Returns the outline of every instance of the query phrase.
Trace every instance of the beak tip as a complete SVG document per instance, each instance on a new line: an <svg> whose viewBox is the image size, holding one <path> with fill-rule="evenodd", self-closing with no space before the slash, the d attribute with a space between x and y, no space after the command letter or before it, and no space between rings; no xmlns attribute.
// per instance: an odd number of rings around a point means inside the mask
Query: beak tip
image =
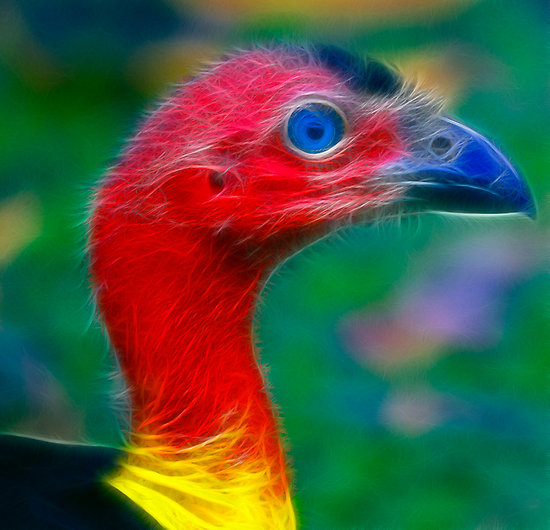
<svg viewBox="0 0 550 530"><path fill-rule="evenodd" d="M519 171L513 169L511 173L511 177L507 185L507 189L503 190L503 196L507 196L511 207L511 211L524 215L532 219L536 219L537 213L537 207L532 193L528 184Z"/></svg>
<svg viewBox="0 0 550 530"><path fill-rule="evenodd" d="M528 217L533 220L537 220L537 210L535 202L531 199L528 204L526 208L525 208L520 212L522 213Z"/></svg>

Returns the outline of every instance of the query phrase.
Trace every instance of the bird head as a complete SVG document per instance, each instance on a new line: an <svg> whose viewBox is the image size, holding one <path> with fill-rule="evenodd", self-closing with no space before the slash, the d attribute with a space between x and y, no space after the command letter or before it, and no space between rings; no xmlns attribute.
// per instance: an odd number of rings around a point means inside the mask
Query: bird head
<svg viewBox="0 0 550 530"><path fill-rule="evenodd" d="M261 249L270 242L325 233L331 228L359 217L393 211L443 210L485 213L534 212L534 204L525 182L498 149L480 134L442 113L438 102L401 79L395 71L371 59L363 60L331 46L315 46L308 49L288 46L239 52L220 61L195 79L179 87L144 122L108 179L107 189L130 207L139 217L216 234L236 243L249 242Z"/></svg>

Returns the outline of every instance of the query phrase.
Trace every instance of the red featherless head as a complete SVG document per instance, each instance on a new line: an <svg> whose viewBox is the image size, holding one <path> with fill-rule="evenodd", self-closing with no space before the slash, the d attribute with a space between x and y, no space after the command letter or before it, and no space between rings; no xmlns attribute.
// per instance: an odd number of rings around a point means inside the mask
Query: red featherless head
<svg viewBox="0 0 550 530"><path fill-rule="evenodd" d="M399 115L404 100L395 91L388 95L357 93L348 81L349 73L329 68L317 54L299 49L287 48L246 52L232 56L203 75L180 87L144 122L139 132L131 141L117 167L112 171L108 188L100 199L115 196L138 214L224 234L235 240L260 241L287 234L307 232L325 222L346 218L357 212L386 204L399 196L401 187L397 182L382 178L387 167L405 154L407 145Z"/></svg>
<svg viewBox="0 0 550 530"><path fill-rule="evenodd" d="M146 119L104 181L96 196L90 226L91 265L99 306L133 393L136 430L169 434L172 440L196 439L220 432L221 425L239 418L269 438L275 431L251 347L250 327L257 294L268 269L300 242L309 241L341 224L397 204L412 205L413 211L435 205L438 209L483 212L534 211L532 199L516 171L486 139L460 123L440 115L438 105L402 81L394 71L368 58L364 61L336 48L319 46L308 49L293 47L254 50L235 54L173 92L171 96Z"/></svg>

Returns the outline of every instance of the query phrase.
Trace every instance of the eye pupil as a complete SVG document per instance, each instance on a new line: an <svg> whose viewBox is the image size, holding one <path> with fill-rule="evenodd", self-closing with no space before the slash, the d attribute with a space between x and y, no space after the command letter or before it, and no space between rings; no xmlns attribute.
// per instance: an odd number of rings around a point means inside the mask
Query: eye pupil
<svg viewBox="0 0 550 530"><path fill-rule="evenodd" d="M290 115L285 125L285 141L290 149L304 158L317 159L326 157L328 152L332 152L332 149L340 143L344 136L346 127L346 121L341 112L330 103L322 101L307 101L293 111Z"/></svg>
<svg viewBox="0 0 550 530"><path fill-rule="evenodd" d="M313 140L318 140L322 138L324 132L324 128L323 127L319 125L320 126L312 126L308 127L307 132L308 137Z"/></svg>

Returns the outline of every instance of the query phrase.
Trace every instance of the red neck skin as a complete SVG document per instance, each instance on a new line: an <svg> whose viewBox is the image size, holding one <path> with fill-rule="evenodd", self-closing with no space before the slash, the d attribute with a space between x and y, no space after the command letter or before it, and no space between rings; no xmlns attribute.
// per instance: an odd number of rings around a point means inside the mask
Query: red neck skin
<svg viewBox="0 0 550 530"><path fill-rule="evenodd" d="M147 222L138 216L106 208L99 204L92 220L90 253L92 276L97 289L98 305L130 391L133 405L132 424L137 444L141 435L152 436L158 444L177 450L198 444L228 430L239 429L243 436L237 445L238 457L266 459L284 475L282 454L273 413L254 354L251 335L256 300L269 267L265 260L245 259L228 244L196 229Z"/></svg>

